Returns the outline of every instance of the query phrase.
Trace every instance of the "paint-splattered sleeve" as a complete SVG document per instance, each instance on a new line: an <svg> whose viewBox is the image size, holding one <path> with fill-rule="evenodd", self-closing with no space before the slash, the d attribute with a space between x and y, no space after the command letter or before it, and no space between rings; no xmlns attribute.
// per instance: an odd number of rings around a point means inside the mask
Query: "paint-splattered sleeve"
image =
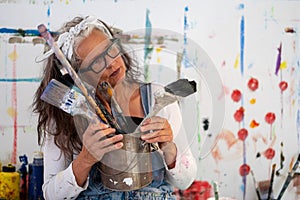
<svg viewBox="0 0 300 200"><path fill-rule="evenodd" d="M167 181L177 188L182 190L188 188L196 178L197 172L197 166L196 161L191 151L189 141L188 143L186 134L182 120L181 112L178 103L174 103L168 106L167 106L161 111L159 115L168 119L168 121L171 125L174 137L174 142L177 148L177 154L175 167L173 169L167 170Z"/></svg>
<svg viewBox="0 0 300 200"><path fill-rule="evenodd" d="M45 199L53 200L62 199L76 199L80 192L86 189L88 185L88 180L85 186L83 187L78 186L73 173L72 166L72 162L66 162L66 161L63 155L61 155L60 151L54 143L53 138L48 136L45 143L44 148L44 183L42 188Z"/></svg>

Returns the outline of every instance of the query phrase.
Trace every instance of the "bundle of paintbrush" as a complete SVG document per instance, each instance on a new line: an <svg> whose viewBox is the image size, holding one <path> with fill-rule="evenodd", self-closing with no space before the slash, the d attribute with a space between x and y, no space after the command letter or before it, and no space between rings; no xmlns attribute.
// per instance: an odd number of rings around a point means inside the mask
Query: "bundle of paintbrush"
<svg viewBox="0 0 300 200"><path fill-rule="evenodd" d="M295 174L300 163L300 154L298 154L297 160L295 162L292 168L288 174L288 175L285 181L277 198L277 200L280 200L282 197L287 188L288 188L289 184L294 177L294 173Z"/></svg>
<svg viewBox="0 0 300 200"><path fill-rule="evenodd" d="M114 113L114 116L116 120L116 122L120 127L120 129L124 130L126 133L128 129L128 124L123 114L123 112L116 100L113 94L113 89L109 83L105 81L102 81L97 87L97 92L100 94L98 95L104 99L104 100L110 104L112 109L112 113Z"/></svg>
<svg viewBox="0 0 300 200"><path fill-rule="evenodd" d="M78 88L70 83L64 79L56 80L57 79L52 79L45 89L41 97L42 100L48 103L61 109L67 113L71 114L73 116L77 115L81 115L89 119L91 119L95 117L99 117L96 113L93 112L85 97L82 94ZM114 121L113 118L107 110L103 107L101 108L104 115L112 128L115 128L117 133L126 133L120 129ZM101 118L98 120L102 120Z"/></svg>

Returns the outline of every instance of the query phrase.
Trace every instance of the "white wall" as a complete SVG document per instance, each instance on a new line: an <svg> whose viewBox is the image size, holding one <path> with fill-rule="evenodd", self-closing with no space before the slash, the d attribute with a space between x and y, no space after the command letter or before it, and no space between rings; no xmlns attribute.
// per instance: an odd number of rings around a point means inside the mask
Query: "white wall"
<svg viewBox="0 0 300 200"><path fill-rule="evenodd" d="M187 69L182 68L182 76L197 80L201 85L197 94L188 98L182 103L182 107L191 148L198 161L198 180L218 181L220 189L220 195L238 199L242 199L243 193L243 185L242 178L239 174L239 169L244 157L253 171L258 181L270 178L271 164L276 163L280 168L280 156L281 150L285 158L280 176L275 176L274 191L276 197L288 171L291 162L299 152L299 144L297 140L296 119L296 113L298 109L299 55L299 41L300 1L199 1L195 0L185 1L157 0L147 1L143 0L95 1L90 0L80 1L29 1L21 0L9 1L0 1L0 28L29 29L35 29L38 24L42 23L49 24L50 30L55 30L61 26L63 22L72 18L76 15L94 14L98 16L106 22L127 32L137 32L145 27L146 19L146 9L150 9L150 19L154 30L162 30L167 38L174 33L179 37L184 35L184 9L186 5L190 9L187 13L188 26L187 35L196 45L195 51L190 53L195 66ZM13 152L14 128L14 121L10 110L14 101L12 90L14 82L3 81L4 78L12 78L13 70L15 65L17 78L28 78L32 81L22 82L16 82L17 99L17 155L26 154L31 161L33 151L39 150L35 128L37 118L29 111L33 93L39 84L33 80L39 76L42 65L34 62L35 57L42 52L43 46L30 44L30 38L26 38L29 42L20 44L8 44L7 40L10 36L1 34L0 53L1 58L0 75L1 96L2 102L0 106L1 117L0 124L0 159L4 163L10 160ZM167 42L161 53L155 50L152 54L151 67L151 79L162 83L166 83L176 79L176 52L182 52L183 45L182 40L176 43ZM233 113L242 105L232 101L230 95L235 88L242 91L244 100L245 116L243 123L239 125L233 118ZM240 71L240 23L242 14L245 19L245 26L244 75ZM287 62L287 68L282 70L282 77L274 75L279 44L282 43L282 61ZM256 199L252 177L248 175L246 189L246 199ZM276 120L272 126L273 138L269 139L270 125L264 121L264 117L267 112L275 112ZM240 127L248 128L249 135L245 143L245 153L243 149L242 142L237 139L237 133ZM263 155L259 158L255 157L258 152L262 153L269 147L274 148L276 153L272 161L267 159ZM259 88L255 92L248 90L247 83L252 76L259 80ZM213 144L218 134L224 131L213 152L205 156L206 148ZM285 199L296 199L295 189L291 183L286 193ZM289 85L287 90L281 95L278 85L281 79L287 81ZM203 118L209 118L212 123L208 131L204 132L202 125ZM9 58L15 47L18 56L15 63ZM249 124L254 118L259 124L258 128L250 128ZM287 26L295 29L296 33L285 33ZM217 82L221 78L224 88L224 94L220 93L222 88ZM204 76L209 67L215 70L208 76ZM204 138L207 133L213 134L212 140ZM215 108L222 108L222 101L225 105L225 113ZM208 63L207 69L198 63ZM252 98L257 99L255 104L249 103ZM46 14L50 5L50 17ZM143 56L143 50L137 53ZM281 119L281 108L283 108L283 114ZM243 2L244 10L240 7ZM283 148L279 147L282 141ZM224 121L220 118L224 115ZM197 140L200 134L201 140Z"/></svg>

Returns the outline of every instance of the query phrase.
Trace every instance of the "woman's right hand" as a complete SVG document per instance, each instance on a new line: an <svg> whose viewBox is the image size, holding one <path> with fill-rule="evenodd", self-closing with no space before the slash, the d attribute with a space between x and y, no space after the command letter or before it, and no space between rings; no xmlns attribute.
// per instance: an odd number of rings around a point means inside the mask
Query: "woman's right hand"
<svg viewBox="0 0 300 200"><path fill-rule="evenodd" d="M115 129L111 128L107 125L103 123L101 123L98 119L94 118L96 119L92 119L89 125L83 135L82 140L83 144L83 148L82 151L87 151L86 154L85 158L87 158L86 161L92 165L97 162L101 160L105 153L122 148L123 146L122 140L124 135L120 134L113 134L115 133Z"/></svg>
<svg viewBox="0 0 300 200"><path fill-rule="evenodd" d="M95 163L101 160L105 153L122 148L123 146L122 140L124 135L120 134L115 134L115 129L108 127L108 125L102 123L97 119L92 119L92 120L87 128L84 133L82 139L83 146L81 151L78 156L73 162L72 167L73 171L76 181L79 186L83 186L85 184L91 168Z"/></svg>

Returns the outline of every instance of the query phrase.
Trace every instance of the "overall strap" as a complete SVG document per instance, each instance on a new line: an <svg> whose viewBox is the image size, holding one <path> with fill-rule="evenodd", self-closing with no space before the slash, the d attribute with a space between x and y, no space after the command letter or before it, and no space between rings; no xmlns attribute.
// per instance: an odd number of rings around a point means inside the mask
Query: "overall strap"
<svg viewBox="0 0 300 200"><path fill-rule="evenodd" d="M140 87L141 97L142 104L144 113L145 115L149 114L152 106L152 102L151 87L151 83L147 83L145 84Z"/></svg>

